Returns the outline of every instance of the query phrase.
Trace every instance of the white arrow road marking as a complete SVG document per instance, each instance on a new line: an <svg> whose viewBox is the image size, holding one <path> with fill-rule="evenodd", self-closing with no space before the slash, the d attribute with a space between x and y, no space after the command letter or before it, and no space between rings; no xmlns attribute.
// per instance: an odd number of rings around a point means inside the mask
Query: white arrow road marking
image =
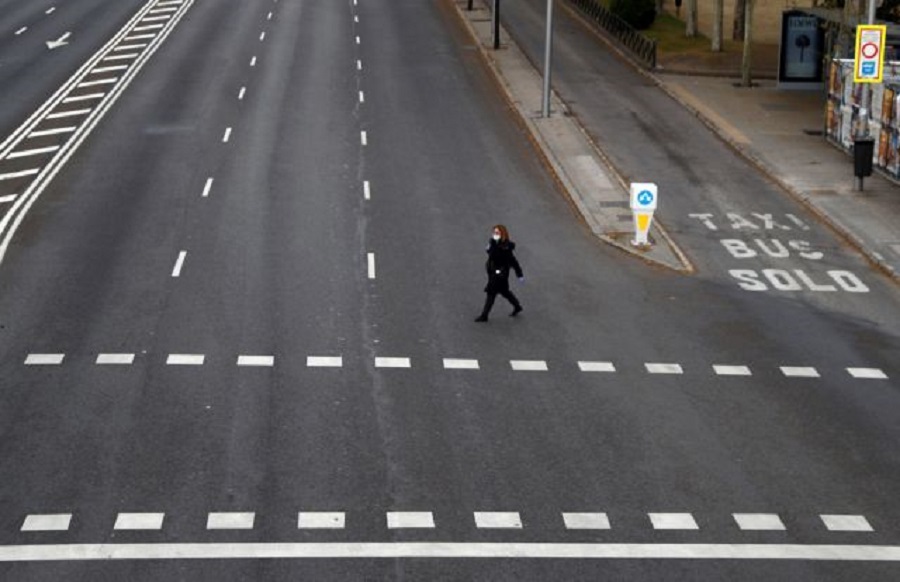
<svg viewBox="0 0 900 582"><path fill-rule="evenodd" d="M50 41L46 41L47 49L52 50L68 44L68 39L71 35L71 32L66 32L56 40Z"/></svg>

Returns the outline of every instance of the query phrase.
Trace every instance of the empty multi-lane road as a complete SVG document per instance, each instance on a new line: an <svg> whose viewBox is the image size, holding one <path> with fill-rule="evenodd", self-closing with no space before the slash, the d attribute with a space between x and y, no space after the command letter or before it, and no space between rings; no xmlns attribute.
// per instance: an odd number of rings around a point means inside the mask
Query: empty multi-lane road
<svg viewBox="0 0 900 582"><path fill-rule="evenodd" d="M450 0L155 0L140 2L0 0L0 130L0 501L0 578L11 580L103 579L532 580L593 579L894 579L900 567L900 448L900 298L896 286L606 50L566 14L560 16L557 89L574 107L609 110L608 120L586 128L626 173L657 176L669 198L657 215L698 268L692 276L651 267L596 240L567 201L506 102ZM513 320L501 298L487 324L473 323L483 301L485 246L495 223L509 226L526 279L512 284L526 311ZM540 1L509 3L505 23L526 51L538 51Z"/></svg>

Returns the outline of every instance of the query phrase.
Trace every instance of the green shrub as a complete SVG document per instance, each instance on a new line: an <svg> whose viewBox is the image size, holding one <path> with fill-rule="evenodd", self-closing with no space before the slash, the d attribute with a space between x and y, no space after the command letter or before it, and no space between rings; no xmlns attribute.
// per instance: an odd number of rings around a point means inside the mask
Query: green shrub
<svg viewBox="0 0 900 582"><path fill-rule="evenodd" d="M649 28L653 23L656 17L655 0L611 0L609 6L611 11L617 16L621 18L633 27L639 30L643 30Z"/></svg>

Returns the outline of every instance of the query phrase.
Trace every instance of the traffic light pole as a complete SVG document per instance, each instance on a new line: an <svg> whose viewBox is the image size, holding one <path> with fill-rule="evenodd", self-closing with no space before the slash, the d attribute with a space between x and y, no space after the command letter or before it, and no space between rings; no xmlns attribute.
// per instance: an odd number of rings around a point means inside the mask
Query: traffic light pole
<svg viewBox="0 0 900 582"><path fill-rule="evenodd" d="M544 58L542 112L542 117L546 118L550 117L551 81L552 46L553 36L553 16L554 0L547 0L546 11L545 57Z"/></svg>

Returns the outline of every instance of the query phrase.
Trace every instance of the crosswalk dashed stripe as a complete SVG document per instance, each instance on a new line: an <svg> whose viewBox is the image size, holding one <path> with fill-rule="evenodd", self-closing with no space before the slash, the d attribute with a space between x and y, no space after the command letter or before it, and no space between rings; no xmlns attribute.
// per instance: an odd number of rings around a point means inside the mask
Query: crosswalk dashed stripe
<svg viewBox="0 0 900 582"><path fill-rule="evenodd" d="M608 530L611 528L609 519L606 513L564 513L562 514L566 529L574 530Z"/></svg>
<svg viewBox="0 0 900 582"><path fill-rule="evenodd" d="M60 365L64 362L65 354L35 353L37 354L28 354L24 363L29 366Z"/></svg>
<svg viewBox="0 0 900 582"><path fill-rule="evenodd" d="M478 360L474 359L454 359L446 358L442 360L444 369L457 369L476 370L480 369Z"/></svg>
<svg viewBox="0 0 900 582"><path fill-rule="evenodd" d="M98 365L132 365L136 355L132 353L123 353L119 354L111 353L106 354L99 354L95 362Z"/></svg>
<svg viewBox="0 0 900 582"><path fill-rule="evenodd" d="M388 512L386 516L388 529L431 529L435 528L435 524L432 512Z"/></svg>
<svg viewBox="0 0 900 582"><path fill-rule="evenodd" d="M820 376L819 372L813 367L782 366L780 369L785 377L817 378L821 377Z"/></svg>
<svg viewBox="0 0 900 582"><path fill-rule="evenodd" d="M599 372L612 373L616 371L614 364L610 362L602 362L580 361L578 363L579 369L583 372Z"/></svg>
<svg viewBox="0 0 900 582"><path fill-rule="evenodd" d="M66 514L33 514L26 516L22 525L20 531L29 532L68 531L73 514L68 513Z"/></svg>
<svg viewBox="0 0 900 582"><path fill-rule="evenodd" d="M262 355L239 355L237 362L237 366L242 367L274 367L274 356Z"/></svg>
<svg viewBox="0 0 900 582"><path fill-rule="evenodd" d="M674 374L678 375L683 374L683 370L680 364L662 363L646 363L645 366L648 373L653 374Z"/></svg>
<svg viewBox="0 0 900 582"><path fill-rule="evenodd" d="M253 529L255 521L255 512L213 512L208 514L207 523L207 530L248 530Z"/></svg>
<svg viewBox="0 0 900 582"><path fill-rule="evenodd" d="M409 358L401 357L377 357L375 361L375 368L411 368L411 362Z"/></svg>
<svg viewBox="0 0 900 582"><path fill-rule="evenodd" d="M341 356L307 356L307 367L328 367L341 368L343 365L343 360Z"/></svg>
<svg viewBox="0 0 900 582"><path fill-rule="evenodd" d="M170 354L167 359L167 365L203 365L205 361L205 356L197 354Z"/></svg>
<svg viewBox="0 0 900 582"><path fill-rule="evenodd" d="M715 374L723 376L750 376L752 375L749 367L736 365L714 365L713 367Z"/></svg>
<svg viewBox="0 0 900 582"><path fill-rule="evenodd" d="M162 528L165 513L119 513L113 528L115 530L159 530Z"/></svg>
<svg viewBox="0 0 900 582"><path fill-rule="evenodd" d="M480 529L522 529L523 527L519 512L474 512L474 518L476 527Z"/></svg>
<svg viewBox="0 0 900 582"><path fill-rule="evenodd" d="M510 363L512 370L517 371L548 371L548 367L546 361L542 360L511 360Z"/></svg>
<svg viewBox="0 0 900 582"><path fill-rule="evenodd" d="M825 526L830 531L853 532L872 532L873 528L865 517L861 515L848 515L824 514L819 516Z"/></svg>
<svg viewBox="0 0 900 582"><path fill-rule="evenodd" d="M847 372L853 377L859 379L888 379L887 375L882 370L874 368L856 368L852 367L847 369Z"/></svg>
<svg viewBox="0 0 900 582"><path fill-rule="evenodd" d="M745 531L782 531L786 529L780 517L776 514L767 514L757 513L753 514L747 513L734 513L733 517L739 528Z"/></svg>
<svg viewBox="0 0 900 582"><path fill-rule="evenodd" d="M698 530L699 527L691 513L648 513L653 529L658 530Z"/></svg>
<svg viewBox="0 0 900 582"><path fill-rule="evenodd" d="M342 512L300 512L298 515L298 529L344 529L345 525L345 514Z"/></svg>

